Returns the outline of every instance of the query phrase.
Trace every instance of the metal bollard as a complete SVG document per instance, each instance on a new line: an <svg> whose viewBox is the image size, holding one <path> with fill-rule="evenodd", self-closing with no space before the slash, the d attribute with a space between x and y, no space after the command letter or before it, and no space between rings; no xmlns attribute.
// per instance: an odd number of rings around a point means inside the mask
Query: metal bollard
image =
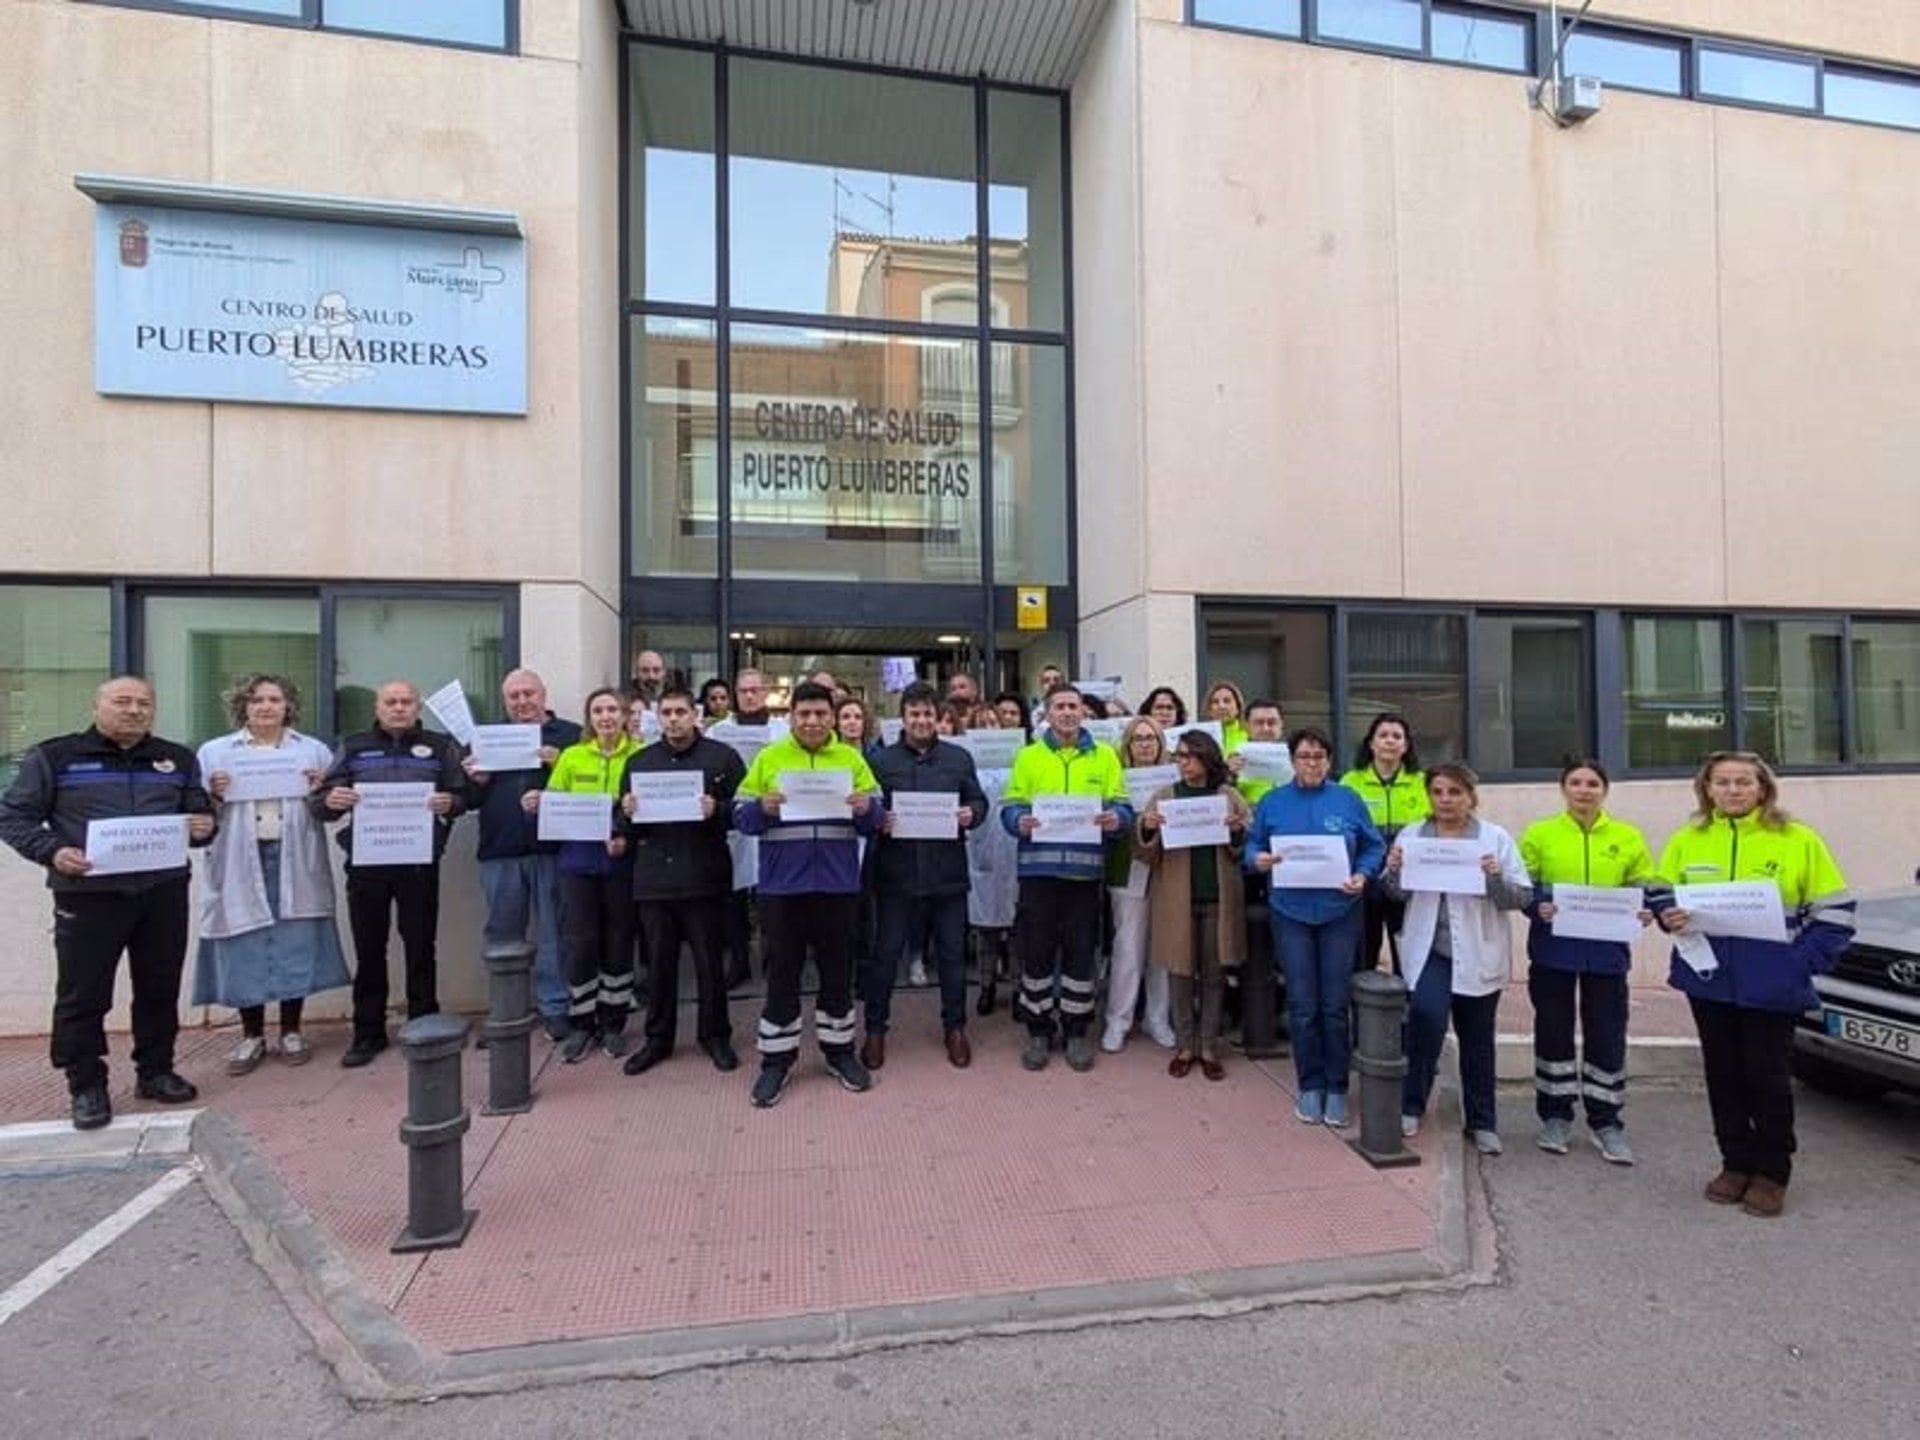
<svg viewBox="0 0 1920 1440"><path fill-rule="evenodd" d="M1242 966L1240 987L1242 1052L1250 1058L1272 1058L1287 1053L1280 1040L1278 1007L1279 991L1276 974L1271 912L1263 896L1258 904L1249 904L1246 909L1247 944L1246 963Z"/></svg>
<svg viewBox="0 0 1920 1440"><path fill-rule="evenodd" d="M469 1029L467 1021L458 1015L434 1014L410 1020L398 1033L408 1064L408 1112L399 1127L399 1137L409 1150L407 1223L390 1247L395 1254L461 1246L471 1227L476 1213L463 1207L462 1138L470 1126L470 1114L461 1101L461 1057Z"/></svg>
<svg viewBox="0 0 1920 1440"><path fill-rule="evenodd" d="M1404 980L1394 974L1364 969L1352 978L1350 991L1357 1020L1357 1040L1352 1061L1358 1078L1359 1137L1348 1142L1353 1149L1377 1169L1420 1164L1420 1157L1406 1148L1400 1127L1402 1083L1409 1067L1404 1052L1402 1028L1409 996Z"/></svg>
<svg viewBox="0 0 1920 1440"><path fill-rule="evenodd" d="M482 1113L488 1116L525 1113L532 1108L530 1038L535 1022L532 1000L532 973L536 948L523 940L488 944L483 955L489 979L489 1014L483 1026L488 1056L488 1097Z"/></svg>

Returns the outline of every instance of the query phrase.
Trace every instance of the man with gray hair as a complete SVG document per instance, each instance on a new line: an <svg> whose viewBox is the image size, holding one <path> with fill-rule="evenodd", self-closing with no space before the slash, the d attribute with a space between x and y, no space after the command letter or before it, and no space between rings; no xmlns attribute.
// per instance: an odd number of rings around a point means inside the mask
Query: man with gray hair
<svg viewBox="0 0 1920 1440"><path fill-rule="evenodd" d="M468 803L478 817L477 857L486 910L482 937L487 944L526 940L531 924L536 952L534 975L535 1000L547 1035L558 1042L569 1034L569 989L561 968L556 860L558 843L539 841L537 814L526 812L521 801L528 792L543 789L559 751L581 739L582 726L553 714L543 679L533 669L519 668L505 676L500 689L507 722L540 725L540 768L494 774L479 769L471 755L462 763L470 782Z"/></svg>

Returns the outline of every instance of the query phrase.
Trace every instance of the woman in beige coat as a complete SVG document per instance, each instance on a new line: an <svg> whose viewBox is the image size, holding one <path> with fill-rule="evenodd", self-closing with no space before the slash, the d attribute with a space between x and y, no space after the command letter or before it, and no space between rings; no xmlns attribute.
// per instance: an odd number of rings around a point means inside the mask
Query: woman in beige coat
<svg viewBox="0 0 1920 1440"><path fill-rule="evenodd" d="M1221 1037L1226 971L1244 961L1245 928L1237 922L1244 912L1244 889L1238 849L1250 819L1250 809L1233 784L1220 745L1204 732L1188 731L1181 735L1173 756L1182 776L1177 784L1156 793L1137 822L1137 855L1155 869L1149 888L1152 961L1170 976L1172 1019L1178 1045L1167 1072L1176 1079L1188 1075L1197 1058L1203 1075L1213 1082L1224 1078ZM1226 799L1227 843L1174 849L1165 843L1164 802L1216 796Z"/></svg>

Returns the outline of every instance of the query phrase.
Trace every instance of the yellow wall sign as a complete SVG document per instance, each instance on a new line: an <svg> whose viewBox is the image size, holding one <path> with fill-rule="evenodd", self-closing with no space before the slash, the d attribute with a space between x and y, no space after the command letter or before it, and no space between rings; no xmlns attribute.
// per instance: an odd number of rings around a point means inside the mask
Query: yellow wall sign
<svg viewBox="0 0 1920 1440"><path fill-rule="evenodd" d="M1030 630L1041 631L1048 629L1048 603L1046 586L1017 587L1016 616L1016 629L1024 631Z"/></svg>

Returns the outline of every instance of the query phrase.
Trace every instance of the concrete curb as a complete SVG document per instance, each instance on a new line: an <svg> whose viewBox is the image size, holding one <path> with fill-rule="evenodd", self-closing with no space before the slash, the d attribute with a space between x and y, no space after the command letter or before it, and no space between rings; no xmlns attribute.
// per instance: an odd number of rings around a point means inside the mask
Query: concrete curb
<svg viewBox="0 0 1920 1440"><path fill-rule="evenodd" d="M0 1169L50 1165L99 1165L185 1158L191 1151L191 1138L200 1109L159 1113L141 1113L118 1116L109 1125L93 1131L75 1130L69 1121L42 1121L0 1126Z"/></svg>

